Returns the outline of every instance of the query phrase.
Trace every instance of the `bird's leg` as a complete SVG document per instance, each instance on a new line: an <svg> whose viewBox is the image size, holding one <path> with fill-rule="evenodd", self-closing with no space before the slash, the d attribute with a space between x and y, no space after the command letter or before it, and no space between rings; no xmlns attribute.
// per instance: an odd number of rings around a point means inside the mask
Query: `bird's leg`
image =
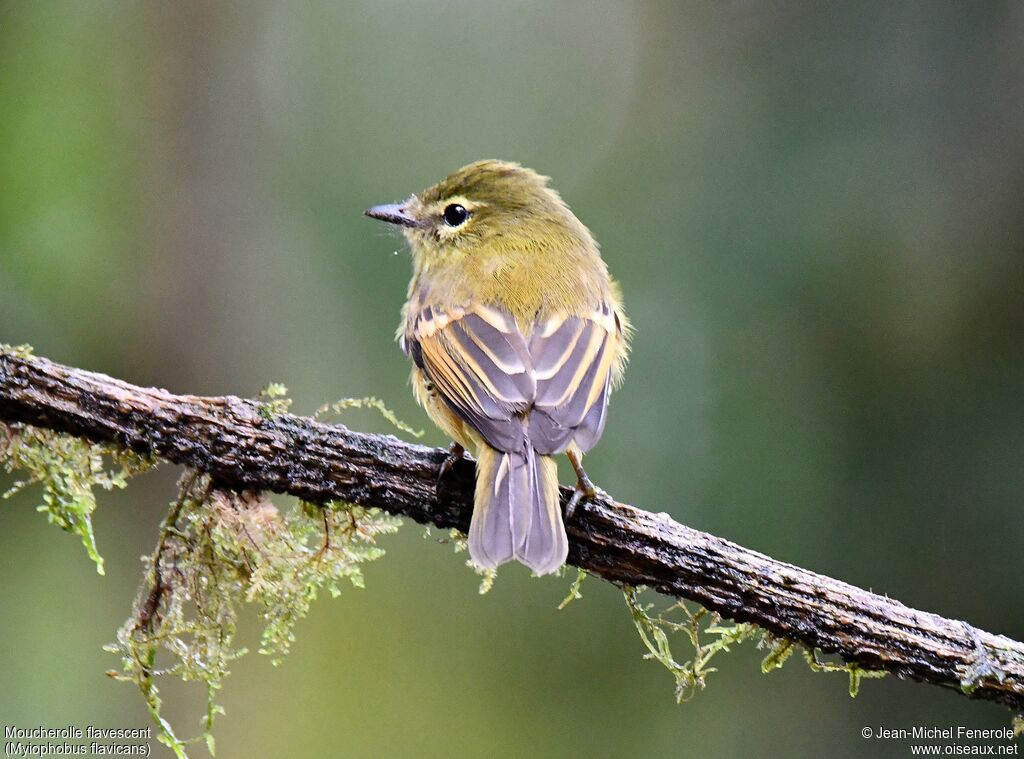
<svg viewBox="0 0 1024 759"><path fill-rule="evenodd" d="M463 459L465 453L465 449L459 442L453 442L449 448L449 452L439 468L435 490L440 491L442 482L448 475L459 461Z"/></svg>
<svg viewBox="0 0 1024 759"><path fill-rule="evenodd" d="M566 508L566 522L570 519L576 507L583 498L593 499L606 494L592 482L582 465L581 456L572 450L567 450L566 454L577 476L577 483L572 497Z"/></svg>

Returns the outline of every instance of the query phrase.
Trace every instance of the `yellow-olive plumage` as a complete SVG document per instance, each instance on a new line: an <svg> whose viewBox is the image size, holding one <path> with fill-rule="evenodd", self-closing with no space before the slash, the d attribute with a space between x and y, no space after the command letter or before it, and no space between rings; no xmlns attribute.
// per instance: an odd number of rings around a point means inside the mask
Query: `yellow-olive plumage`
<svg viewBox="0 0 1024 759"><path fill-rule="evenodd" d="M596 443L603 430L609 394L621 379L628 351L629 330L617 285L611 280L592 235L547 184L547 179L517 164L491 160L468 165L404 203L370 208L368 216L401 225L412 252L414 271L398 335L404 351L413 360L412 383L416 397L442 431L477 456L477 485L469 538L470 557L477 566L488 568L516 559L540 574L556 571L565 561L568 547L559 504L555 454L566 452L577 460Z"/></svg>

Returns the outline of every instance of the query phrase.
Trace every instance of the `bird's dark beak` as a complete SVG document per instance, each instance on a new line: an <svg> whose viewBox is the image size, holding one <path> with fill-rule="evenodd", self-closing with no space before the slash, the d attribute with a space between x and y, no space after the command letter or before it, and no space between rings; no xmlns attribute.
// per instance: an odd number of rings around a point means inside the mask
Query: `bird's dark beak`
<svg viewBox="0 0 1024 759"><path fill-rule="evenodd" d="M369 208L364 211L365 216L401 226L412 227L418 226L418 220L410 214L405 204L385 204Z"/></svg>

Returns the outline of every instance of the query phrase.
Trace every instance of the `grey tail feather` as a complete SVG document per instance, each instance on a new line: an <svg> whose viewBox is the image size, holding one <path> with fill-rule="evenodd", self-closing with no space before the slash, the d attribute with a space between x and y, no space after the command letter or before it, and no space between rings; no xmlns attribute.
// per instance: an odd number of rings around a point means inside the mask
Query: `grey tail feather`
<svg viewBox="0 0 1024 759"><path fill-rule="evenodd" d="M522 450L513 452L500 452L485 444L478 453L478 467L475 501L469 536L469 554L474 564L483 568L492 568L511 560L518 560L538 574L547 574L555 571L564 564L569 549L558 498L557 468L553 457L537 454L527 440Z"/></svg>

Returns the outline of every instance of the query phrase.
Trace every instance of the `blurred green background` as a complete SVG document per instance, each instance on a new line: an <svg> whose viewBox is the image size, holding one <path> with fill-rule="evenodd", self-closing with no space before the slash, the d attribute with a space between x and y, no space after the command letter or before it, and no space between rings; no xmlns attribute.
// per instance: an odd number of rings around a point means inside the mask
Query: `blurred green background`
<svg viewBox="0 0 1024 759"><path fill-rule="evenodd" d="M792 562L1018 639L1024 636L1024 464L1024 7L1019 3L825 3L265 2L6 2L0 3L0 342L27 342L52 359L183 392L252 394L272 380L287 383L301 414L338 397L377 394L415 426L430 427L406 388L407 364L392 338L410 269L399 238L360 216L365 206L406 197L473 159L515 159L546 174L601 242L637 328L633 361L589 470L615 496ZM895 679L868 681L851 701L842 675L813 675L797 660L764 677L749 646L723 658L705 693L677 707L668 673L647 661L618 591L591 578L581 600L557 612L569 579L530 580L522 567L507 567L486 597L464 562L409 523L367 571L367 589L318 602L283 667L254 654L238 662L221 698L228 712L217 730L220 756L906 756L907 743L864 741L861 726L1007 725L1004 709ZM20 725L148 725L139 694L102 676L117 660L101 650L127 613L176 473L168 467L101 501L95 522L108 574L99 578L75 537L62 534L32 510L34 492L0 505L0 722ZM184 733L196 730L203 694L171 687L166 712ZM363 430L388 429L372 413L354 412L343 421Z"/></svg>

